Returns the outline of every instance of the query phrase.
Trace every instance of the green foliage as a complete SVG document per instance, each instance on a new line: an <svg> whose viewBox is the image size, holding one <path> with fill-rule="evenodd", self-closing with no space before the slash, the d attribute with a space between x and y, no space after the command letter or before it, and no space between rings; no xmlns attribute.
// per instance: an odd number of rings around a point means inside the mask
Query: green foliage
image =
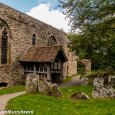
<svg viewBox="0 0 115 115"><path fill-rule="evenodd" d="M104 115L114 115L115 111L114 107L115 101L115 99L107 99L109 98L103 99L96 99L92 98L92 91L94 87L95 86L78 86L74 87L70 87L60 88L62 92L63 96L62 98L56 98L48 96L37 94L27 94L16 97L10 100L7 105L6 110L10 110L14 111L18 110L18 111L22 110L29 111L33 110L34 111L34 115L70 115L70 114L73 115L77 114L80 115L97 115L95 114ZM80 92L79 91L86 93L91 99L86 101L87 100L82 100L78 101L70 100L70 95L76 92Z"/></svg>
<svg viewBox="0 0 115 115"><path fill-rule="evenodd" d="M26 88L25 85L20 86L14 87L2 89L0 91L0 95L3 95L13 93L24 91L25 91Z"/></svg>
<svg viewBox="0 0 115 115"><path fill-rule="evenodd" d="M83 70L83 65L82 64L78 62L77 65L77 70L78 72L82 72Z"/></svg>
<svg viewBox="0 0 115 115"><path fill-rule="evenodd" d="M96 72L92 72L86 75L84 76L86 77L90 77L91 75L93 79L94 77L92 76L94 76L98 73Z"/></svg>
<svg viewBox="0 0 115 115"><path fill-rule="evenodd" d="M83 58L87 59L91 59L93 69L103 69L105 70L107 66L112 66L115 68L115 44L115 1L113 0L69 0L65 1L57 0L61 3L60 4L59 6L65 8L64 13L70 20L70 22L72 26L72 30L79 28L80 32L79 35L73 34L69 34L68 37L71 41L70 46L72 51L75 51L78 56L82 59Z"/></svg>
<svg viewBox="0 0 115 115"><path fill-rule="evenodd" d="M59 3L59 7L65 8L64 13L70 20L70 24L71 23L73 28L71 29L76 29L78 28L83 31L84 30L86 30L86 28L89 30L93 31L91 32L96 32L98 31L93 29L92 25L96 26L95 24L104 22L107 18L109 16L113 16L115 12L115 1L113 0L58 0L60 4ZM105 24L103 26L103 24L99 27L98 27L100 30L105 28L100 28L102 27L106 27L105 29L107 28ZM109 28L108 22L106 22L108 26Z"/></svg>

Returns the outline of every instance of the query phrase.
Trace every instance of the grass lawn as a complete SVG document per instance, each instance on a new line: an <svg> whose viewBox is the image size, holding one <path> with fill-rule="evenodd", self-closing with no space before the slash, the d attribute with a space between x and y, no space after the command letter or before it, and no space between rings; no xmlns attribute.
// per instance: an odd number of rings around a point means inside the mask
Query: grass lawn
<svg viewBox="0 0 115 115"><path fill-rule="evenodd" d="M13 93L24 91L25 91L26 86L24 85L15 87L10 88L0 89L0 95L3 95Z"/></svg>
<svg viewBox="0 0 115 115"><path fill-rule="evenodd" d="M37 94L25 94L14 98L9 101L6 108L8 110L12 110L12 111L16 110L20 111L19 110L29 111L33 110L34 111L34 115L115 115L115 99L107 99L109 98L103 99L93 99L92 96L92 91L94 87L95 86L76 86L74 87L70 87L60 88L62 92L63 96L62 98L56 98L48 96ZM69 99L70 95L79 91L81 91L87 94L91 99L86 101L84 100L71 100Z"/></svg>

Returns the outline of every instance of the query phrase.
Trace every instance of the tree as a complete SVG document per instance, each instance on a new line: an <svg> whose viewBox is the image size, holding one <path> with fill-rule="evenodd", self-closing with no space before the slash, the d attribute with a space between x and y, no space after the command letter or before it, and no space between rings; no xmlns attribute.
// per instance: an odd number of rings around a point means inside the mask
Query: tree
<svg viewBox="0 0 115 115"><path fill-rule="evenodd" d="M114 60L115 54L114 56L115 48L115 5L115 1L113 0L65 0L63 1L59 0L60 4L59 6L65 8L64 13L70 20L70 22L72 26L71 28L73 31L79 28L81 32L80 31L79 35L75 35L69 34L68 37L71 41L70 45L72 50L76 51L76 54L81 58L86 58L91 59L93 68L97 69L102 68L106 68L101 66L113 65L115 69L115 67L114 62L115 64L115 58Z"/></svg>

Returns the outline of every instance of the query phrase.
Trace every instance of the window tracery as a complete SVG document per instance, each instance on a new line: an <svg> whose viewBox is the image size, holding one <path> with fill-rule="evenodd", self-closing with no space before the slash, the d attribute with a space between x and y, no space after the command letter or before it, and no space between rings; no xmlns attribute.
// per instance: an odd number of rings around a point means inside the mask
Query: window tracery
<svg viewBox="0 0 115 115"><path fill-rule="evenodd" d="M48 46L52 46L57 45L57 44L56 40L54 36L51 36L48 41Z"/></svg>

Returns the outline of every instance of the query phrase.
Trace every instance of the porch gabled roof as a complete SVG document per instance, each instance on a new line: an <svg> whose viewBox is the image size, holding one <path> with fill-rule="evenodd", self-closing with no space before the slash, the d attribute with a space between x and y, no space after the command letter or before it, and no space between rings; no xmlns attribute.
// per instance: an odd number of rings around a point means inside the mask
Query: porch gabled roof
<svg viewBox="0 0 115 115"><path fill-rule="evenodd" d="M60 46L40 46L42 47L36 46L32 46L34 47L31 47L23 54L19 60L21 62L42 62L53 63L58 55L59 54L60 55L61 53L62 61L64 62L68 61L66 56L64 52L62 47Z"/></svg>

